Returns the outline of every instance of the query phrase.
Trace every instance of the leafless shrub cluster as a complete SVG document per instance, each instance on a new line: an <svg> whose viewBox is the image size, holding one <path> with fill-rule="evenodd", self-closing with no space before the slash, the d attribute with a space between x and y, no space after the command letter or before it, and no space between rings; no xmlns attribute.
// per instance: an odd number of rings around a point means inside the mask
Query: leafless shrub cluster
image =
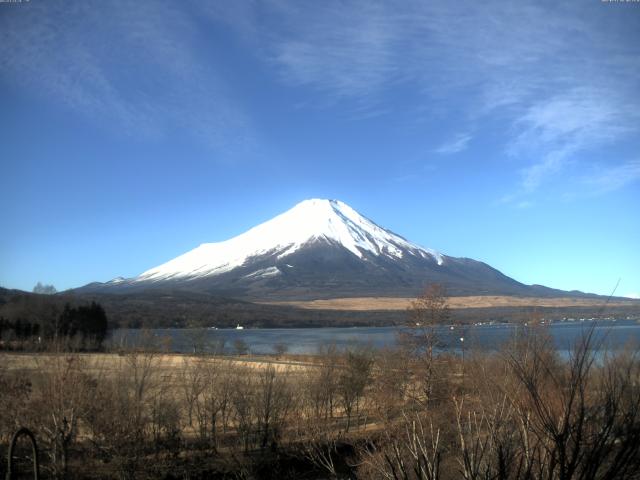
<svg viewBox="0 0 640 480"><path fill-rule="evenodd" d="M32 428L43 450L43 472L55 478L85 477L146 478L175 475L203 478L216 474L228 478L305 478L438 479L592 479L637 478L640 462L640 362L634 350L610 355L596 352L593 338L588 332L567 361L558 357L543 329L532 328L499 353L472 353L466 358L463 376L459 357L434 356L428 348L384 350L352 348L342 352L329 345L302 366L284 361L257 364L215 355L168 356L140 349L109 356L61 353L38 357L36 367L14 370L0 369L0 438L4 445L19 425Z"/></svg>
<svg viewBox="0 0 640 480"><path fill-rule="evenodd" d="M459 478L467 480L492 479L601 479L638 478L640 455L640 364L636 350L607 354L598 349L592 332L587 330L567 361L558 358L543 330L533 330L501 354L476 356L469 363L470 373L463 384L455 386L447 403L418 408L396 420L397 429L385 432L363 450L361 471L371 478L414 479Z"/></svg>

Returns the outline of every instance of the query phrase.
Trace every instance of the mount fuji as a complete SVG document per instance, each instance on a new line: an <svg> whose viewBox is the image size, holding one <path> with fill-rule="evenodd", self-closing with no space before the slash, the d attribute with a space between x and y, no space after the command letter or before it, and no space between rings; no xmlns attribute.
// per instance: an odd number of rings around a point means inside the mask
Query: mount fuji
<svg viewBox="0 0 640 480"><path fill-rule="evenodd" d="M340 200L310 199L299 203L289 210L229 240L217 243L206 243L161 265L150 269L133 278L117 278L105 283L93 283L76 290L81 293L128 293L159 288L229 296L253 300L315 299L363 296L415 296L426 284L434 282L443 284L450 295L495 295L566 296L567 292L534 285L530 286L518 282L486 264L472 259L451 257L413 243L371 221Z"/></svg>

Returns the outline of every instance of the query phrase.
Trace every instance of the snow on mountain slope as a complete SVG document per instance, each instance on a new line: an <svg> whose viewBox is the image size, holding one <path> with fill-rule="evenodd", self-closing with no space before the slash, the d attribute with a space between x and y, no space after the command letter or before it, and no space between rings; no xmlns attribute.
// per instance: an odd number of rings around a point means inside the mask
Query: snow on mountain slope
<svg viewBox="0 0 640 480"><path fill-rule="evenodd" d="M204 244L166 263L145 272L132 281L139 282L181 279L192 279L220 275L243 265L248 259L267 254L276 254L279 260L301 249L305 245L315 241L327 241L340 245L357 257L362 258L367 255L401 258L406 255L432 259L440 266L443 262L443 256L435 251L420 247L383 228L366 218L344 203L336 200L312 199L303 201L284 213L247 231L240 235L224 242ZM272 269L255 274L261 276L277 275L280 271Z"/></svg>

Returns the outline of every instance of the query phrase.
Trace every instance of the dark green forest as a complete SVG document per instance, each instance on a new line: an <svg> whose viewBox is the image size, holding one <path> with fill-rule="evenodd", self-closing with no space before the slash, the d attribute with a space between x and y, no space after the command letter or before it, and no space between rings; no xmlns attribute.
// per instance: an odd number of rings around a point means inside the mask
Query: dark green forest
<svg viewBox="0 0 640 480"><path fill-rule="evenodd" d="M49 343L54 340L63 340L81 349L100 349L107 335L109 325L105 309L98 303L94 301L88 302L47 295L13 293L8 295L5 293L0 300L0 346L11 349L16 347L23 348L30 346L35 347Z"/></svg>

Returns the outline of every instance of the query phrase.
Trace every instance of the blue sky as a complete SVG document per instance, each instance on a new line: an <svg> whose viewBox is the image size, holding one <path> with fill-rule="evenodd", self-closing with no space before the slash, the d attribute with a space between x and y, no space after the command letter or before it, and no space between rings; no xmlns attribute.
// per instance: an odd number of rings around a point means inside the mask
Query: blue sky
<svg viewBox="0 0 640 480"><path fill-rule="evenodd" d="M617 295L640 295L640 3L588 1L564 2L525 1L305 2L87 1L26 0L0 4L0 286L30 290L38 281L54 284L59 290L120 276L133 276L203 243L228 239L310 197L339 198L380 224L417 243L451 255L480 259L522 282L608 294L620 279Z"/></svg>

